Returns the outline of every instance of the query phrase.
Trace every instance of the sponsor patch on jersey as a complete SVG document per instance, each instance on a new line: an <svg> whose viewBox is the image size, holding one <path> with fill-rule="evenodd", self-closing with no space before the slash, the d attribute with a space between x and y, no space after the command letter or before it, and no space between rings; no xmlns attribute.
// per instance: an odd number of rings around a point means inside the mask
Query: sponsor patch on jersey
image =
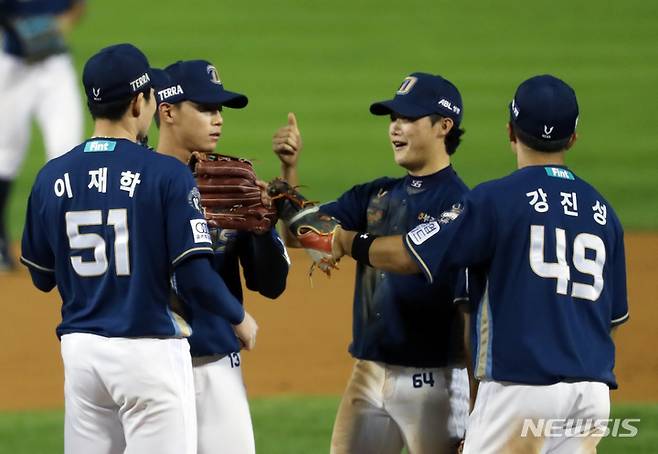
<svg viewBox="0 0 658 454"><path fill-rule="evenodd" d="M573 174L569 170L556 167L545 167L545 170L548 176L564 179L571 180L575 179Z"/></svg>
<svg viewBox="0 0 658 454"><path fill-rule="evenodd" d="M436 218L435 218L429 214L424 212L420 212L418 215L417 219L422 223L426 223L431 222L436 220Z"/></svg>
<svg viewBox="0 0 658 454"><path fill-rule="evenodd" d="M104 140L94 140L88 141L85 145L84 152L111 152L115 150L116 145L116 141Z"/></svg>
<svg viewBox="0 0 658 454"><path fill-rule="evenodd" d="M190 221L191 227L195 243L212 243L211 237L207 223L205 219L194 219Z"/></svg>
<svg viewBox="0 0 658 454"><path fill-rule="evenodd" d="M438 222L434 221L429 223L420 224L408 233L408 236L414 244L419 245L423 243L428 239L440 231L440 226Z"/></svg>
<svg viewBox="0 0 658 454"><path fill-rule="evenodd" d="M447 224L453 221L459 217L463 210L462 205L458 203L453 205L450 210L442 213L441 214L438 222L441 224Z"/></svg>
<svg viewBox="0 0 658 454"><path fill-rule="evenodd" d="M188 194L188 203L195 209L201 213L203 213L203 210L200 202L201 196L199 191L197 187L193 187Z"/></svg>

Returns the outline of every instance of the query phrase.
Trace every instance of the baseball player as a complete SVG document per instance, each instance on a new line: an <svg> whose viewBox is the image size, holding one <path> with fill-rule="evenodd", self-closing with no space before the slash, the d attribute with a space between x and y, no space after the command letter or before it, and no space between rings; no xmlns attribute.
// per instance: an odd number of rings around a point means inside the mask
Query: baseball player
<svg viewBox="0 0 658 454"><path fill-rule="evenodd" d="M356 361L336 417L331 442L331 453L400 453L405 446L410 454L450 452L463 435L468 411L468 384L463 355L461 320L452 300L463 295L455 284L459 273L427 284L420 275L402 276L359 264L356 273L353 319L353 341L348 349ZM403 178L381 178L354 187L334 201L320 206L321 211L338 219L343 228L384 235L406 232L421 222L434 220L461 199L467 188L450 165L450 157L456 150L460 142L463 107L460 93L452 83L439 76L416 72L405 78L393 99L371 104L370 113L390 116L389 137L396 163L408 172ZM297 186L297 164L301 143L295 116L290 113L288 125L278 131L273 140L274 151L281 158L283 178Z"/></svg>
<svg viewBox="0 0 658 454"><path fill-rule="evenodd" d="M14 269L14 262L9 250L9 240L6 227L6 212L11 185L20 170L28 145L32 118L36 119L42 133L48 159L52 159L73 147L81 140L83 127L81 103L75 71L64 38L83 15L85 4L83 0L0 0L0 26L2 33L3 48L0 52L0 98L4 102L0 114L0 272Z"/></svg>
<svg viewBox="0 0 658 454"><path fill-rule="evenodd" d="M189 310L193 333L190 338L193 372L195 382L199 454L224 453L246 454L255 453L255 444L247 397L241 370L240 344L228 321L194 303ZM216 68L206 60L178 61L166 68L156 86L160 132L158 152L178 158L183 164L188 162L193 152L214 153L224 123L222 108L244 108L248 101L246 96L226 90L220 80ZM245 282L248 288L272 299L278 297L285 288L289 263L286 249L273 227L263 234L225 229L210 229L214 240L214 268L226 283L233 297L242 303L243 295L240 277L240 263L244 271ZM266 185L262 182L263 194Z"/></svg>
<svg viewBox="0 0 658 454"><path fill-rule="evenodd" d="M65 453L196 453L196 420L193 379L187 336L191 330L170 300L170 274L175 270L177 291L188 301L195 301L231 321L247 349L253 347L257 326L212 269L213 251L207 225L199 208L199 193L189 170L176 159L158 154L138 144L148 132L156 107L151 81L152 73L145 55L131 44L120 44L103 49L86 62L83 77L88 106L95 123L93 137L62 156L48 162L38 174L28 202L21 261L29 268L35 287L46 292L57 286L63 301L62 321L58 327L65 373Z"/></svg>
<svg viewBox="0 0 658 454"><path fill-rule="evenodd" d="M510 105L509 138L520 169L510 175L478 186L466 195L462 205L444 213L438 220L419 225L405 236L376 239L342 231L336 236L335 253L339 257L347 248L359 262L398 272L422 272L431 283L455 267L468 266L471 273L471 336L474 371L480 383L474 409L471 415L464 448L465 453L525 452L532 453L593 453L605 430L605 421L609 416L609 389L617 388L614 372L614 344L610 332L628 319L623 232L621 225L611 206L596 190L564 165L564 155L574 145L579 110L574 90L562 80L546 74L525 80L518 88Z"/></svg>

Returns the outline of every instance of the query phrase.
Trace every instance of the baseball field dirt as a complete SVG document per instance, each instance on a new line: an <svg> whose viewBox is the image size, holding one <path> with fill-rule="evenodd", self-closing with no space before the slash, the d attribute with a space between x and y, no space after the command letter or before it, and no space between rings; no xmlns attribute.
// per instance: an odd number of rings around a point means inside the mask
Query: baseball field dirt
<svg viewBox="0 0 658 454"><path fill-rule="evenodd" d="M311 284L308 275L310 261L301 250L292 250L290 255L293 262L286 292L275 302L251 293L247 294L246 305L260 325L256 351L243 354L244 372L249 394L253 396L281 394L341 394L349 374L352 362L346 350L351 336L351 300L353 289L354 262L350 259L343 260L338 271L329 279L319 272L314 273ZM0 300L4 321L0 336L0 410L47 408L63 407L63 377L58 341L53 330L59 320L60 301L57 293L43 294L33 288L25 268L16 273L0 275ZM616 370L621 388L613 393L613 401L658 401L656 378L658 371L658 335L654 324L658 317L658 233L634 233L626 236L630 313L630 321L621 328L617 336L618 353Z"/></svg>

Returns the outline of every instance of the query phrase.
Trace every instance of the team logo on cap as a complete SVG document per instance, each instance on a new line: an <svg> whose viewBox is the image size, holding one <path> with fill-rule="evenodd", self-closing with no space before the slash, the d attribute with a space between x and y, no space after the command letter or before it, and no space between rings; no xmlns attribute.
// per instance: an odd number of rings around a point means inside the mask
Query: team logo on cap
<svg viewBox="0 0 658 454"><path fill-rule="evenodd" d="M551 139L551 135L554 129L554 127L552 126L544 125L542 137L546 139Z"/></svg>
<svg viewBox="0 0 658 454"><path fill-rule="evenodd" d="M407 76L403 81L396 93L396 94L400 95L404 95L410 92L411 90L418 80L417 77L411 76Z"/></svg>
<svg viewBox="0 0 658 454"><path fill-rule="evenodd" d="M515 119L517 118L519 114L519 110L515 102L515 99L513 99L512 102L512 109L513 115Z"/></svg>
<svg viewBox="0 0 658 454"><path fill-rule="evenodd" d="M220 85L222 84L217 70L214 66L208 64L207 69L207 73L208 73L210 77L210 81L216 84Z"/></svg>
<svg viewBox="0 0 658 454"><path fill-rule="evenodd" d="M101 101L100 92L101 94L101 89L92 87L92 91L94 98L95 101Z"/></svg>

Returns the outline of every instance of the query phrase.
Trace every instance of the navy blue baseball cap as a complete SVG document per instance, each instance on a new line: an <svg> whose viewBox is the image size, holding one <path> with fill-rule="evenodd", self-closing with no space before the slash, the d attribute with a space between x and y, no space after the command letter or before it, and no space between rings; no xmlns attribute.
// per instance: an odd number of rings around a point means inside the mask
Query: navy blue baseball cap
<svg viewBox="0 0 658 454"><path fill-rule="evenodd" d="M575 92L567 83L551 75L539 75L531 78L523 82L517 89L513 99L509 106L510 112L510 119L513 124L525 133L541 141L556 141L566 139L574 133L578 122L579 110Z"/></svg>
<svg viewBox="0 0 658 454"><path fill-rule="evenodd" d="M462 98L456 86L446 79L440 76L419 72L415 72L405 78L396 93L393 99L375 103L370 106L370 112L375 115L388 115L394 112L404 117L417 118L433 114L451 118L457 126L461 123L463 112Z"/></svg>
<svg viewBox="0 0 658 454"><path fill-rule="evenodd" d="M147 58L139 49L130 44L119 44L104 48L90 58L86 63L83 70L83 83L88 101L97 104L102 104L120 100L129 99L139 92L146 91L151 85L152 72Z"/></svg>
<svg viewBox="0 0 658 454"><path fill-rule="evenodd" d="M187 61L179 61L169 66L163 71L155 71L155 81L156 97L158 104L165 102L173 104L187 100L202 104L224 106L232 108L244 108L248 103L248 99L245 95L229 91L225 89L220 79L216 68L210 62L203 60L191 60Z"/></svg>

